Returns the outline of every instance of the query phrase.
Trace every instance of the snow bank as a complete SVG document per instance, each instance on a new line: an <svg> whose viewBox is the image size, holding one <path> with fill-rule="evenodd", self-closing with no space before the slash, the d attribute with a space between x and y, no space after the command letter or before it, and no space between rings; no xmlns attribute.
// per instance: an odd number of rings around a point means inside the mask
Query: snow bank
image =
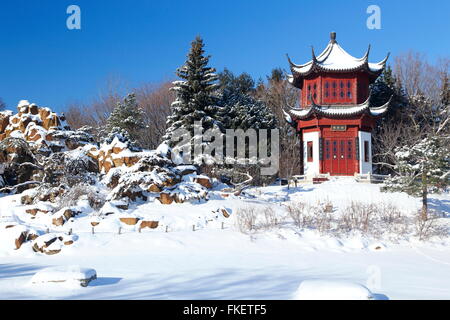
<svg viewBox="0 0 450 320"><path fill-rule="evenodd" d="M355 283L342 281L322 280L305 280L300 285L293 297L294 300L370 300L374 299L372 293L365 286Z"/></svg>

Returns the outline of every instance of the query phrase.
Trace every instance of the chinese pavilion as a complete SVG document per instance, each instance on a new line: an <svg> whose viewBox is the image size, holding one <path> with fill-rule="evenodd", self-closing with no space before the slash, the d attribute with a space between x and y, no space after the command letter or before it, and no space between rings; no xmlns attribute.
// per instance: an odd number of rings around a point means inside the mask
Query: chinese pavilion
<svg viewBox="0 0 450 320"><path fill-rule="evenodd" d="M381 106L376 107L371 105L369 87L383 71L389 55L379 63L372 63L368 62L370 47L362 58L356 58L347 53L336 41L336 33L332 32L327 46L321 54L316 56L312 48L312 60L302 65L295 64L288 58L292 75L288 76L289 83L301 90L300 97L300 106L296 108L290 108L285 114L286 120L294 126L299 134L303 148L303 174L314 177L320 174L328 174L338 176L353 175L357 173L372 173L371 132L376 124L376 119L387 111L391 100Z"/></svg>

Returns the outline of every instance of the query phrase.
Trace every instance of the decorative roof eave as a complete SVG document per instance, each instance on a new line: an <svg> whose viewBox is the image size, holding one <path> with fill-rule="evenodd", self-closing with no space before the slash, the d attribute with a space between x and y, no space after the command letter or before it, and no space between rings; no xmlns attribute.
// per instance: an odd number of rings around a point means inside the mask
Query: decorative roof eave
<svg viewBox="0 0 450 320"><path fill-rule="evenodd" d="M318 72L325 72L342 73L363 71L368 73L371 77L373 79L379 76L385 67L386 62L389 57L389 53L383 60L377 63L370 63L368 59L371 47L369 44L367 51L362 58L356 58L352 57L339 46L336 40L336 35L333 31L330 36L330 41L322 53L318 56L315 55L314 49L312 46L312 60L304 64L300 65L293 63L288 54L287 56L293 78L292 84L298 87L302 87L301 79L311 74ZM338 52L336 54L345 56L348 59L353 59L354 66L338 68L337 67L331 68L322 65L329 57L334 50Z"/></svg>
<svg viewBox="0 0 450 320"><path fill-rule="evenodd" d="M289 109L287 113L283 110L284 113L289 115L290 119L303 120L309 119L314 116L319 116L338 119L358 116L364 114L368 114L372 116L377 117L382 115L388 111L390 104L392 100L392 96L384 105L377 107L371 107L370 104L370 94L366 101L360 104L352 105L335 105L325 106L317 105L311 96L312 105L308 108L300 109Z"/></svg>

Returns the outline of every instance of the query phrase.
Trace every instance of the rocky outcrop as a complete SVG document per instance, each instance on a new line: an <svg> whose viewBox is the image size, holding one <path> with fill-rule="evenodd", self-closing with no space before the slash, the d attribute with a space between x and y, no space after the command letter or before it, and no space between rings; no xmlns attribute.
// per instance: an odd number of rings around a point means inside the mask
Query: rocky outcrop
<svg viewBox="0 0 450 320"><path fill-rule="evenodd" d="M53 255L61 252L62 248L65 246L73 244L76 239L76 237L72 235L68 235L60 233L49 233L38 237L33 240L32 247L33 251L43 253L47 255Z"/></svg>

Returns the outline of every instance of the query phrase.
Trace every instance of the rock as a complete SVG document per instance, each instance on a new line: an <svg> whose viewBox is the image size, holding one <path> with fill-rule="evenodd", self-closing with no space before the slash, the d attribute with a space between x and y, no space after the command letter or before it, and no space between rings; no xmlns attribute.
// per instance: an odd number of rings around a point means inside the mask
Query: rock
<svg viewBox="0 0 450 320"><path fill-rule="evenodd" d="M123 217L118 219L123 223L127 224L128 225L136 225L138 223L139 219L140 218L132 217Z"/></svg>
<svg viewBox="0 0 450 320"><path fill-rule="evenodd" d="M77 215L77 212L76 212L71 209L66 209L63 214L63 215L66 220L68 220L73 217Z"/></svg>
<svg viewBox="0 0 450 320"><path fill-rule="evenodd" d="M61 226L63 225L65 221L63 216L61 216L57 218L53 218L52 220L52 224L56 226Z"/></svg>
<svg viewBox="0 0 450 320"><path fill-rule="evenodd" d="M230 214L226 208L221 208L220 211L225 218L231 217L230 216Z"/></svg>
<svg viewBox="0 0 450 320"><path fill-rule="evenodd" d="M61 249L44 249L44 253L48 255L53 255L58 253L61 252Z"/></svg>
<svg viewBox="0 0 450 320"><path fill-rule="evenodd" d="M95 226L99 225L100 222L96 221L91 221L90 224L95 227Z"/></svg>
<svg viewBox="0 0 450 320"><path fill-rule="evenodd" d="M150 192L156 193L161 192L161 188L155 184L153 183L148 187L147 191Z"/></svg>
<svg viewBox="0 0 450 320"><path fill-rule="evenodd" d="M159 197L157 199L161 202L159 203L166 204L171 204L174 200L174 198L168 193L161 192Z"/></svg>
<svg viewBox="0 0 450 320"><path fill-rule="evenodd" d="M33 232L29 232L27 236L27 237L26 241L30 241L34 240L40 236L37 233Z"/></svg>
<svg viewBox="0 0 450 320"><path fill-rule="evenodd" d="M159 224L159 222L157 221L142 221L140 224L140 229L148 228L153 229L157 228Z"/></svg>
<svg viewBox="0 0 450 320"><path fill-rule="evenodd" d="M178 203L184 203L185 201L184 197L180 196L179 194L175 194L174 198L173 196L175 202Z"/></svg>
<svg viewBox="0 0 450 320"><path fill-rule="evenodd" d="M72 240L67 240L69 241L64 241L63 244L67 246L67 245L71 245L75 242Z"/></svg>
<svg viewBox="0 0 450 320"><path fill-rule="evenodd" d="M212 187L212 185L210 179L207 177L196 177L193 181L201 185L206 188L211 189Z"/></svg>
<svg viewBox="0 0 450 320"><path fill-rule="evenodd" d="M33 251L38 252L44 253L48 255L53 255L59 253L61 250L61 248L64 244L69 245L73 243L75 239L74 236L64 235L66 234L62 234L48 233L50 234L45 234L38 237L34 239L32 246Z"/></svg>
<svg viewBox="0 0 450 320"><path fill-rule="evenodd" d="M38 208L33 208L31 209L27 209L26 212L27 213L33 216L37 216L35 215L40 212L46 214L50 211L40 209Z"/></svg>
<svg viewBox="0 0 450 320"><path fill-rule="evenodd" d="M10 115L5 113L0 113L0 132L4 132L6 128L9 123Z"/></svg>
<svg viewBox="0 0 450 320"><path fill-rule="evenodd" d="M38 272L32 277L31 282L33 284L58 283L71 282L79 283L80 287L86 287L89 283L97 278L97 274L95 270L87 268L82 268L78 266L71 266L65 267L59 266L57 267L52 267L43 269Z"/></svg>
<svg viewBox="0 0 450 320"><path fill-rule="evenodd" d="M111 201L111 204L115 206L115 207L120 209L123 210L128 210L129 208L129 204L127 202L123 201Z"/></svg>
<svg viewBox="0 0 450 320"><path fill-rule="evenodd" d="M27 237L27 233L28 232L24 231L20 233L19 237L15 239L15 242L16 250L20 248L22 244L26 241Z"/></svg>

